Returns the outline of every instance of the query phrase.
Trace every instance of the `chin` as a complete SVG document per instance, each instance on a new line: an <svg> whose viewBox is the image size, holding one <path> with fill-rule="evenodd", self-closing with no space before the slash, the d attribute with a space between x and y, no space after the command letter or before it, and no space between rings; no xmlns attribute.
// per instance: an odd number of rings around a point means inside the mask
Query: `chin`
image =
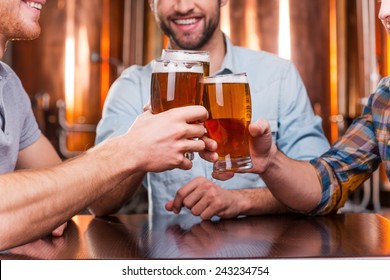
<svg viewBox="0 0 390 280"><path fill-rule="evenodd" d="M178 46L182 49L193 50L198 49L201 44L202 43L194 40L176 40L175 42L177 46Z"/></svg>
<svg viewBox="0 0 390 280"><path fill-rule="evenodd" d="M34 23L28 22L22 22L19 24L14 26L14 28L10 29L8 33L8 37L11 39L15 39L20 40L24 39L25 40L31 40L36 38L40 35L41 31L41 28L39 24L35 22Z"/></svg>
<svg viewBox="0 0 390 280"><path fill-rule="evenodd" d="M41 32L41 28L39 26L36 28L31 28L27 30L21 34L20 39L32 40L38 38Z"/></svg>
<svg viewBox="0 0 390 280"><path fill-rule="evenodd" d="M31 37L30 35L28 39L33 40L33 39L37 39L40 35L41 32L40 31L32 34L31 33Z"/></svg>

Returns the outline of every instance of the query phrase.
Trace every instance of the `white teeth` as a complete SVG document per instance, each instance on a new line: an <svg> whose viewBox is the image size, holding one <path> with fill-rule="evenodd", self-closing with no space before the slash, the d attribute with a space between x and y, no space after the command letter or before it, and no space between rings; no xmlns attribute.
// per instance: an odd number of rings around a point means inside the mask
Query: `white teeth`
<svg viewBox="0 0 390 280"><path fill-rule="evenodd" d="M199 20L195 18L190 18L192 19L178 19L174 21L176 24L183 25L188 25L196 23Z"/></svg>
<svg viewBox="0 0 390 280"><path fill-rule="evenodd" d="M26 2L26 4L33 8L40 10L42 9L42 4L34 2Z"/></svg>

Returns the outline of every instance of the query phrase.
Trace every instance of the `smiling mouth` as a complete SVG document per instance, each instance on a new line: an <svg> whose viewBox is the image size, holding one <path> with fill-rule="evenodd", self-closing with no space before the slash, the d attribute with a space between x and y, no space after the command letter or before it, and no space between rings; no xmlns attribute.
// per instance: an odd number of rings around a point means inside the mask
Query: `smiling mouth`
<svg viewBox="0 0 390 280"><path fill-rule="evenodd" d="M24 1L26 4L32 8L39 10L39 11L42 10L43 5L40 3L28 1Z"/></svg>
<svg viewBox="0 0 390 280"><path fill-rule="evenodd" d="M178 25L191 25L196 23L200 21L202 19L200 18L190 18L186 19L177 19L173 20L174 23Z"/></svg>

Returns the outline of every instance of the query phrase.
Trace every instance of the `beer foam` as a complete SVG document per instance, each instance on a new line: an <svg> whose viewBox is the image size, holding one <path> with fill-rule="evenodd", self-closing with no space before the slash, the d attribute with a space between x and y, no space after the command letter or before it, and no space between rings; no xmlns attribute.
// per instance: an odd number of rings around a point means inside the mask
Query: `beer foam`
<svg viewBox="0 0 390 280"><path fill-rule="evenodd" d="M202 82L206 84L219 83L248 83L248 79L245 73L241 73L239 74L233 74L219 75L207 77L204 78Z"/></svg>
<svg viewBox="0 0 390 280"><path fill-rule="evenodd" d="M164 59L180 60L187 61L193 61L210 62L210 57L208 52L206 51L197 51L177 50L172 50L168 49L168 50L164 49L161 58Z"/></svg>
<svg viewBox="0 0 390 280"><path fill-rule="evenodd" d="M155 73L159 73L180 72L199 73L203 74L203 67L201 63L199 62L187 61L165 60L156 60L152 62L152 72Z"/></svg>

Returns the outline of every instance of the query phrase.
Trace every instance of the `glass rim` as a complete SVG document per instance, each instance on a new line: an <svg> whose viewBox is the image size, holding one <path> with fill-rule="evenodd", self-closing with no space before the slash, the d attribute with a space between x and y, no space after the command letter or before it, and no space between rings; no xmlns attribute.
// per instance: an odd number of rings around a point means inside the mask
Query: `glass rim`
<svg viewBox="0 0 390 280"><path fill-rule="evenodd" d="M162 51L161 58L166 59L162 57L167 53L173 53L171 54L178 53L177 58L175 57L171 59L179 60L199 61L206 62L210 63L210 58L209 51L201 50L181 50L173 49L163 49ZM168 55L168 60L172 58Z"/></svg>
<svg viewBox="0 0 390 280"><path fill-rule="evenodd" d="M209 51L205 50L195 50L179 49L165 48L163 49L162 50L162 51L175 52L180 52L197 53L209 53Z"/></svg>
<svg viewBox="0 0 390 280"><path fill-rule="evenodd" d="M178 72L185 72L200 73L204 74L202 62L198 61L186 61L182 60L164 59L156 59L152 61L152 73L157 73ZM159 64L163 64L165 65L158 67L157 65Z"/></svg>
<svg viewBox="0 0 390 280"><path fill-rule="evenodd" d="M205 77L204 76L201 82L205 84L218 83L248 83L248 78L246 73L244 72L242 73L233 73L220 75L216 75Z"/></svg>

